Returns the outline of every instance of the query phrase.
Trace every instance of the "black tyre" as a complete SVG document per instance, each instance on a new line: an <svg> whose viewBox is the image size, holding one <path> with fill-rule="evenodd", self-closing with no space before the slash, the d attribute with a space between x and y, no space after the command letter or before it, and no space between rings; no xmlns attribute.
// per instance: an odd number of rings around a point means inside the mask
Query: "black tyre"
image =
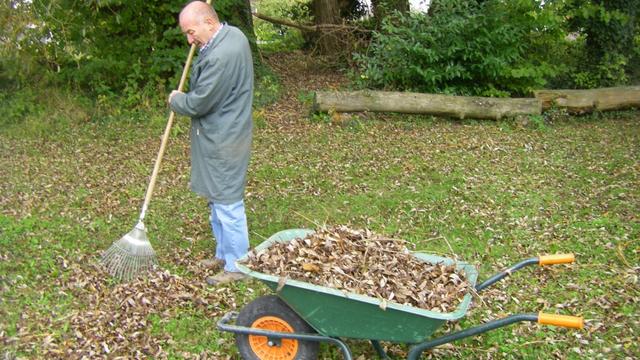
<svg viewBox="0 0 640 360"><path fill-rule="evenodd" d="M236 320L236 325L280 332L305 333L316 333L312 328L280 299L272 294L258 298L245 306L240 312ZM241 334L236 334L236 344L243 359L248 360L310 360L317 359L319 342L307 341L301 341L293 339L281 339L279 345L269 344L267 337Z"/></svg>

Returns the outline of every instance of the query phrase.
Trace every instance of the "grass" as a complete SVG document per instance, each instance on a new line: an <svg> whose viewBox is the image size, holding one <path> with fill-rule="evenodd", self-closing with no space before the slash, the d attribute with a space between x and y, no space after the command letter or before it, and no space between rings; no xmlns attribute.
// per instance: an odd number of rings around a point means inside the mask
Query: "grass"
<svg viewBox="0 0 640 360"><path fill-rule="evenodd" d="M315 121L302 115L293 125L276 126L266 109L258 109L261 125L256 128L246 201L252 247L281 229L345 223L415 242L418 250L459 258L478 266L481 280L521 259L548 253L575 252L577 264L523 270L483 293L463 320L446 326L437 334L474 325L512 313L541 311L586 317L588 329L580 331L522 324L489 332L434 350L435 357L503 359L590 358L631 358L640 353L637 340L640 331L638 301L640 217L640 115L636 112L603 113L592 117L568 117L524 125L513 122L459 121L412 116L349 117L347 121ZM160 121L86 121L87 110L77 110L83 116L67 118L63 127L42 115L31 119L27 128L7 123L0 131L0 334L3 357L44 358L49 342L74 346L73 327L68 318L92 305L84 298L76 298L59 286L79 259L92 261L133 226L137 217L164 124ZM184 264L213 251L206 202L188 191L188 133L177 130L171 138L146 223L162 267L195 283L203 282L203 276ZM148 316L148 333L160 341L167 358L188 358L209 350L222 357L238 357L232 336L215 331L215 320L198 308L184 307ZM221 312L237 309L266 291L262 285L252 282L231 286L227 303L216 305ZM355 355L371 359L375 354L365 342L349 342ZM384 344L396 359L403 355L407 346ZM338 358L336 349L322 345L321 358ZM176 261L175 251L189 251L185 262ZM180 118L180 127L188 128L187 119ZM150 117L162 118L161 110Z"/></svg>

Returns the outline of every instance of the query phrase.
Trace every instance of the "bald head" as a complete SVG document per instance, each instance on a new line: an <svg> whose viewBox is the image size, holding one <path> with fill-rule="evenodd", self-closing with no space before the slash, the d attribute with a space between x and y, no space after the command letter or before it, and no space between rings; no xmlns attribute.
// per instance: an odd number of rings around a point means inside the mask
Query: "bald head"
<svg viewBox="0 0 640 360"><path fill-rule="evenodd" d="M180 24L185 20L198 20L203 21L209 18L217 22L219 21L216 13L212 6L202 1L193 1L188 4L184 7L180 13L179 18Z"/></svg>
<svg viewBox="0 0 640 360"><path fill-rule="evenodd" d="M211 5L201 1L194 1L185 6L180 13L179 18L180 27L182 31L187 37L189 44L195 43L198 47L202 48L217 31L220 27L220 23L217 14Z"/></svg>

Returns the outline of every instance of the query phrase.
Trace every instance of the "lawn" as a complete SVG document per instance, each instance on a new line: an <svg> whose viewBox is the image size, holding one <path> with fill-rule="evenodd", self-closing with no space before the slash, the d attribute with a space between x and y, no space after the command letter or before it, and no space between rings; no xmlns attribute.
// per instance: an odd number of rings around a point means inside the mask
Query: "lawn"
<svg viewBox="0 0 640 360"><path fill-rule="evenodd" d="M481 280L521 260L538 255L571 252L576 254L575 264L523 269L475 297L471 309L461 321L445 325L436 335L476 325L511 314L537 312L584 316L586 324L582 331L521 323L446 345L424 354L424 358L528 359L635 358L640 354L640 283L640 113L636 111L600 113L584 116L551 115L543 119L496 121L453 120L421 116L360 114L338 116L308 115L309 91L330 86L337 81L329 72L321 72L307 85L304 72L284 79L281 100L255 109L254 149L249 172L246 201L252 247L279 230L344 224L412 241L419 250L458 259L477 265ZM98 267L99 255L135 225L167 115L165 109L156 109L141 119L117 120L76 115L64 122L65 110L56 109L22 124L0 128L0 354L4 358L167 358L238 358L233 336L216 331L215 322L227 311L236 310L268 290L254 280L224 288L206 287L203 279L209 274L196 263L213 252L206 202L189 191L188 119L179 118L167 149L146 222L162 270L129 284L118 284ZM365 342L349 341L355 359L374 359L375 352ZM382 343L394 358L406 357L407 345ZM337 349L323 345L320 358L339 358ZM281 67L296 69L296 61Z"/></svg>

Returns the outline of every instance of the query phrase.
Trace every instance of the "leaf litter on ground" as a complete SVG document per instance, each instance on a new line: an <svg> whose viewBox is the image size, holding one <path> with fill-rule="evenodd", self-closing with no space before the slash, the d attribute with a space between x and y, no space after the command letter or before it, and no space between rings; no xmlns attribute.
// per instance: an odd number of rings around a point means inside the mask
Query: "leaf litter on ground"
<svg viewBox="0 0 640 360"><path fill-rule="evenodd" d="M454 349L435 348L425 359L439 352L449 358L507 359L516 356L535 359L536 352L550 358L637 358L640 327L638 315L640 253L637 243L640 220L640 139L638 111L624 114L604 113L597 118L581 117L551 119L545 132L508 122L443 121L382 114L345 115L342 122L309 119L307 106L297 99L317 89L340 88L341 76L334 69L312 65L314 57L290 53L265 57L282 79L283 91L278 101L265 107L261 127L257 126L251 174L246 189L251 232L262 233L293 224L285 217L293 204L309 218L393 228L394 235L408 239L446 238L462 257L479 265L481 273L499 270L526 256L551 250L575 252L579 262L567 272L548 267L529 277L523 273L482 292L481 299L464 319L474 325L520 311L540 310L586 317L586 331L574 332L531 326L516 326L483 335L478 341L457 342ZM132 124L92 122L71 126L48 137L32 136L21 138L0 134L0 242L8 238L0 252L0 343L0 357L70 358L50 352L49 346L76 348L73 358L138 358L139 341L131 341L131 349L112 350L89 356L71 334L70 318L100 307L89 294L91 287L62 288L67 275L89 259L69 255L69 245L56 240L84 234L83 227L109 242L93 241L79 243L78 254L92 254L122 233L109 230L137 215L162 130L150 131L148 123ZM179 236L190 237L195 252L201 240L210 241L209 225L195 198L186 190L188 181L188 132L171 139L153 201L157 220L176 228ZM189 358L190 344L172 331L165 331L149 341L164 347L157 357ZM161 256L161 263L185 270L179 274L193 282L202 282L202 271L194 271L178 257ZM154 232L160 255L172 253L176 246L166 228ZM384 195L391 205L375 201L363 212L356 201ZM230 358L237 353L224 345L211 353L210 358ZM93 286L103 293L118 286L98 276ZM316 211L339 199L351 202L338 210ZM173 310L151 315L161 323L173 320ZM69 268L49 266L53 255L63 256ZM228 301L248 302L239 288ZM446 323L442 330L459 330L460 323ZM73 304L60 291L73 295ZM363 126L353 128L351 118ZM235 306L220 305L224 312Z"/></svg>
<svg viewBox="0 0 640 360"><path fill-rule="evenodd" d="M127 283L113 283L109 275L97 262L83 255L78 259L62 260L69 274L56 280L56 287L60 291L71 295L84 306L73 311L65 320L69 329L64 336L49 336L31 345L40 349L47 358L150 358L165 359L171 356L165 349L173 340L169 334L153 335L149 315L156 315L161 319L171 318L181 309L188 309L200 311L208 318L213 319L222 314L223 309L236 306L234 293L228 288L208 289L204 283L191 280L158 268ZM208 359L226 358L221 354L209 349L197 354L181 354L187 358ZM194 260L187 261L190 257L188 252L177 251L174 255L176 261L193 270L196 266Z"/></svg>

